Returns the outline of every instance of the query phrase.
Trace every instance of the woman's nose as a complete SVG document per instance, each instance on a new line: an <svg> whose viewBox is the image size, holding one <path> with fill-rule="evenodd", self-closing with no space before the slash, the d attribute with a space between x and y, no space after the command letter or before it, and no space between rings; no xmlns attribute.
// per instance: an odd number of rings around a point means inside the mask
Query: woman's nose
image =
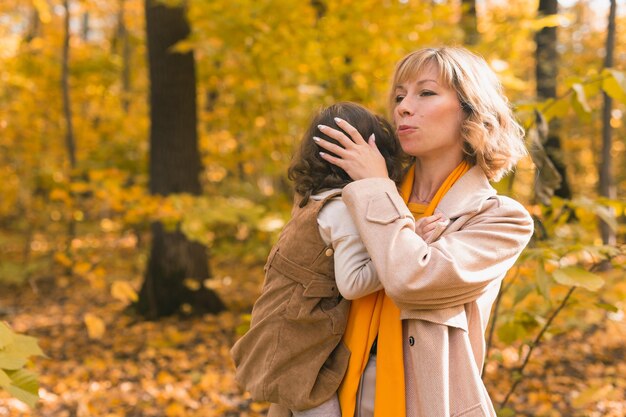
<svg viewBox="0 0 626 417"><path fill-rule="evenodd" d="M413 112L413 106L409 98L405 97L396 107L396 110L398 114L402 116L411 115Z"/></svg>

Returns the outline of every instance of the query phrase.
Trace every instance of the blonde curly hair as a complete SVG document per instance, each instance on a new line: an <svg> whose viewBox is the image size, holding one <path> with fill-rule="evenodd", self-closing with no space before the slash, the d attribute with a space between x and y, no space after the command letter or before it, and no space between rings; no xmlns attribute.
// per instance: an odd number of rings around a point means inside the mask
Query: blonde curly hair
<svg viewBox="0 0 626 417"><path fill-rule="evenodd" d="M399 61L396 66L392 80L390 96L390 108L393 113L397 104L395 100L395 91L396 87L415 78L430 65L434 65L439 72L440 80L446 85L455 90L466 116L461 127L461 134L464 141L465 158L473 165L479 165L490 180L497 181L514 167L518 160L528 154L523 140L524 130L515 120L507 99L503 93L501 84L493 71L484 59L464 48L456 47L442 47L438 48L425 48L412 52Z"/></svg>

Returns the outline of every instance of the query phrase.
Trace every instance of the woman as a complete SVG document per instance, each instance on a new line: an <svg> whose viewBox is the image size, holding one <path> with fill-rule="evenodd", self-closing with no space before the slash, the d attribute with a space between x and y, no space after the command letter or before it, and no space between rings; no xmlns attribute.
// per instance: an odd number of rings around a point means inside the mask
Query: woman
<svg viewBox="0 0 626 417"><path fill-rule="evenodd" d="M342 146L319 140L323 158L345 170L355 181L344 188L343 197L379 275L385 292L353 301L345 341L352 353L348 370L340 391L340 398L343 415L408 416L412 417L495 416L495 411L480 377L485 351L484 334L491 308L503 278L528 242L533 232L533 222L524 207L510 198L498 195L488 182L499 180L525 153L522 128L515 122L496 76L483 59L462 48L420 49L406 56L396 66L390 96L392 115L402 148L414 160L399 190L388 177L384 161L374 144L375 137L370 136L367 142L346 121L338 120L338 125L345 133L322 125L322 132L338 141ZM414 232L422 227L419 219L436 211L443 220L426 241ZM377 352L369 354L376 338ZM403 363L398 364L398 355L403 355Z"/></svg>

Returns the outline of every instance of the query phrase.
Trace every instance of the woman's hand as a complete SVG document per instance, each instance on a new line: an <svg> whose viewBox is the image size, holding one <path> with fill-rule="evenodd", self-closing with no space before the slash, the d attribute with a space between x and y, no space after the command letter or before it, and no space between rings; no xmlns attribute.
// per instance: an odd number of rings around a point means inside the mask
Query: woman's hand
<svg viewBox="0 0 626 417"><path fill-rule="evenodd" d="M316 137L313 138L319 146L328 151L334 153L337 157L332 156L324 152L320 152L321 157L325 160L341 168L354 180L377 177L383 177L388 178L388 172L384 158L376 147L374 133L369 137L367 143L362 137L360 133L356 129L343 119L335 118L337 125L347 133L350 137L346 136L343 132L324 125L319 125L318 128L325 134L339 142L341 146L337 145Z"/></svg>

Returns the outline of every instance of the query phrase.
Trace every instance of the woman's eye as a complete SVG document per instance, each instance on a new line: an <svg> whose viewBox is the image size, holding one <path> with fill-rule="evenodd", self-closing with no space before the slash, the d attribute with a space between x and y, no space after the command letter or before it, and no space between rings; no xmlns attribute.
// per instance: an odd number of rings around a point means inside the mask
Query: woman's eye
<svg viewBox="0 0 626 417"><path fill-rule="evenodd" d="M436 94L432 91L428 90L424 90L419 94L422 96L431 96Z"/></svg>
<svg viewBox="0 0 626 417"><path fill-rule="evenodd" d="M395 102L398 103L400 103L404 98L404 96L398 95L395 98Z"/></svg>

